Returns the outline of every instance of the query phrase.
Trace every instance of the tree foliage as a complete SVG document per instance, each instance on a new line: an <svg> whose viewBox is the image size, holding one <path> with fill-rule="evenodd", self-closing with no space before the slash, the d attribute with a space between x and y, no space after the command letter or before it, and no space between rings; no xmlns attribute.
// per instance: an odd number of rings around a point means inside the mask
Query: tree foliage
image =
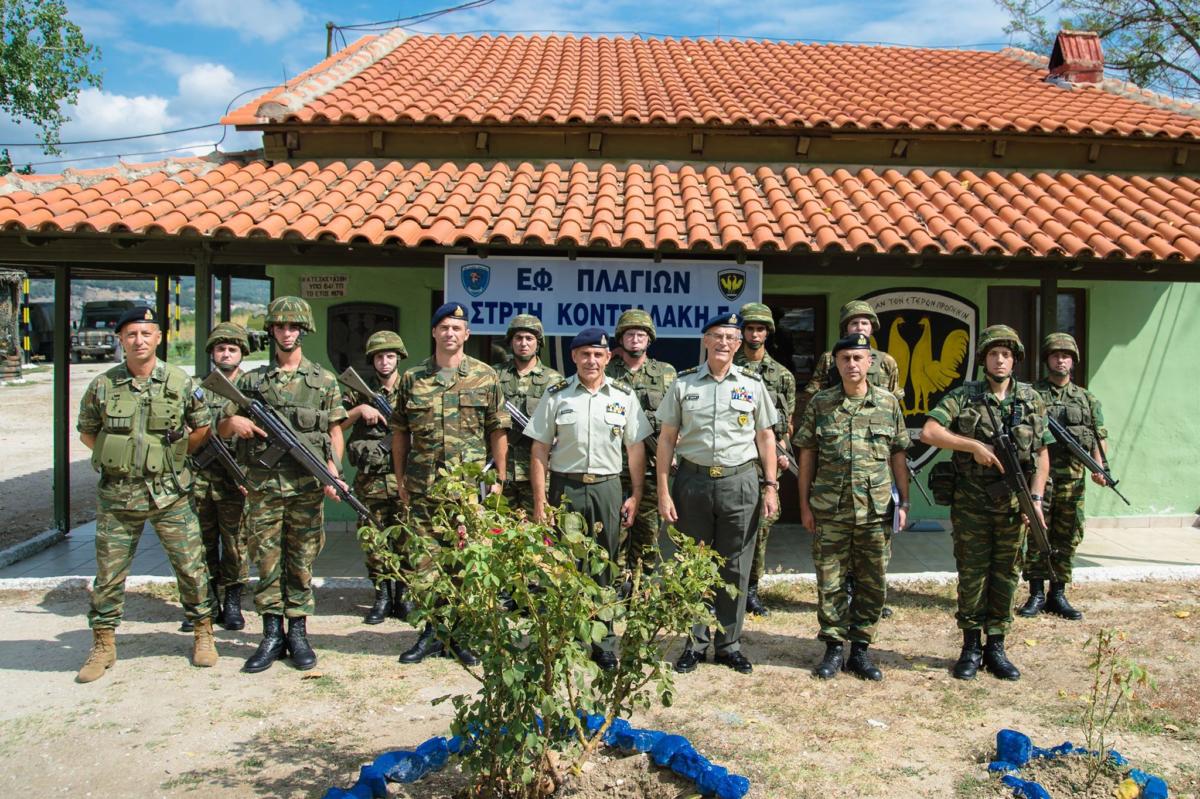
<svg viewBox="0 0 1200 799"><path fill-rule="evenodd" d="M1194 0L1065 0L1055 3L1044 0L995 0L1012 15L1005 32L1030 36L1030 48L1049 55L1059 29L1096 31L1104 44L1106 67L1123 73L1136 85L1157 90L1177 97L1200 98L1200 5ZM1063 15L1055 25L1042 14L1048 9L1056 10Z"/></svg>
<svg viewBox="0 0 1200 799"><path fill-rule="evenodd" d="M62 125L68 119L62 107L76 103L81 86L100 86L101 76L92 69L98 64L99 50L86 42L79 27L67 18L68 10L64 0L0 0L0 110L6 111L17 123L30 122L39 128L39 138L46 153L60 153L56 145Z"/></svg>

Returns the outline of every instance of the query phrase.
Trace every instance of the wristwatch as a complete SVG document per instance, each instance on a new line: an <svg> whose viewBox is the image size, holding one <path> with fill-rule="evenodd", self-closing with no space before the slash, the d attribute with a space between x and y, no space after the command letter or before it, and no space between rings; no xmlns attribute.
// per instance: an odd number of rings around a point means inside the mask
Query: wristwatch
<svg viewBox="0 0 1200 799"><path fill-rule="evenodd" d="M1038 502L1042 502L1044 496L1030 493L1031 500Z"/></svg>
<svg viewBox="0 0 1200 799"><path fill-rule="evenodd" d="M763 483L766 486L772 487L778 489L780 484L776 481L768 481L764 480Z"/></svg>
<svg viewBox="0 0 1200 799"><path fill-rule="evenodd" d="M898 507L901 509L907 510L911 508L911 504L908 500L903 502L899 503Z"/></svg>

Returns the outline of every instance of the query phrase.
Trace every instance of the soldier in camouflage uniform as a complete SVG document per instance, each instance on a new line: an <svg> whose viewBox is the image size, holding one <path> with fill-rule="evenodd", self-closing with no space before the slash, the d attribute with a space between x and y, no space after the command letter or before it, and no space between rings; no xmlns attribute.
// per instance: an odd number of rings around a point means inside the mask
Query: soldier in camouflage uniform
<svg viewBox="0 0 1200 799"><path fill-rule="evenodd" d="M243 587L249 580L249 561L246 554L246 536L242 518L245 501L245 491L222 466L218 460L203 469L196 468L192 492L193 501L204 543L212 595L221 608L217 623L229 630L242 630L245 624L241 609L241 595ZM214 365L231 381L236 381L240 374L240 365L250 350L248 331L235 322L222 322L212 329L206 343L206 349ZM214 420L218 420L227 400L201 386L205 403ZM224 602L220 604L220 591L224 589Z"/></svg>
<svg viewBox="0 0 1200 799"><path fill-rule="evenodd" d="M618 348L606 369L606 375L632 388L653 428L653 434L647 441L647 469L654 469L654 453L661 424L657 418L657 411L676 375L673 365L647 357L647 350L656 338L656 329L648 312L632 307L619 316L614 335ZM632 570L641 562L647 568L652 568L659 537L660 522L657 488L654 479L645 480L645 488L634 523L629 529L625 546L627 567ZM632 487L626 461L621 480L625 496L631 495Z"/></svg>
<svg viewBox="0 0 1200 799"><path fill-rule="evenodd" d="M504 400L513 404L527 419L531 419L547 388L562 381L563 375L541 362L538 356L544 339L542 322L535 316L524 314L513 317L507 329L506 338L514 359L496 369ZM510 479L503 491L512 508L520 508L532 515L534 502L530 486L531 441L524 434L524 430L515 419L508 435L508 471Z"/></svg>
<svg viewBox="0 0 1200 799"><path fill-rule="evenodd" d="M324 544L324 498L339 499L333 486L324 487L291 456L285 456L270 470L259 461L269 445L264 433L231 402L220 425L220 434L239 436L238 458L247 465L248 488L247 505L248 553L259 569L254 605L263 618L263 640L242 669L251 673L262 672L287 655L298 670L312 669L318 659L306 637L306 619L316 611L312 585L312 567ZM275 361L240 376L236 385L242 393L267 403L290 424L300 439L337 476L343 453L342 421L347 417L335 376L302 355L302 336L316 331L310 306L301 298L286 296L271 301L263 326L275 343ZM283 617L288 620L285 640Z"/></svg>
<svg viewBox="0 0 1200 799"><path fill-rule="evenodd" d="M813 553L818 589L819 638L826 642L826 654L814 674L823 679L834 678L843 665L843 641L851 641L851 654L844 667L861 678L876 681L883 677L868 655L886 595L886 554L889 531L893 524L889 508L893 483L900 498L896 522L902 528L908 507L908 476L905 452L910 442L899 401L891 393L868 383L866 376L871 362L869 337L859 332L842 338L833 349L835 365L842 378L842 385L817 393L807 405L794 441L799 453L799 486L801 517L805 527L813 532ZM858 578L854 603L850 603L845 584L845 572L851 568Z"/></svg>
<svg viewBox="0 0 1200 799"><path fill-rule="evenodd" d="M348 416L342 424L343 432L351 430L347 451L349 462L357 471L354 484L354 492L376 518L387 524L392 523L399 510L399 496L392 459L391 440L387 419L371 404L373 399L347 388L341 400ZM366 341L365 354L372 364L372 374L365 378L368 387L385 398L394 409L397 397L400 373L397 366L408 354L403 341L397 333L385 330L373 333ZM369 578L375 587L374 603L363 619L366 624L378 624L394 613L398 618L405 618L412 609L411 602L405 598L406 588L402 582L383 579L379 555L366 552L366 565ZM395 551L400 552L402 541L392 541Z"/></svg>
<svg viewBox="0 0 1200 799"><path fill-rule="evenodd" d="M485 464L490 447L498 480L491 489L498 494L507 475L507 431L511 426L495 371L488 365L467 355L462 349L470 334L466 307L453 301L438 308L432 318L432 333L435 344L435 354L403 374L390 424L393 438L393 460L402 509L407 509L410 522L417 527L428 521L432 512L425 495L437 479L437 470L467 463ZM444 653L431 625L426 625L416 643L398 657L401 663L418 663L427 657ZM478 664L478 658L466 647L451 640L451 648L457 659L469 665Z"/></svg>
<svg viewBox="0 0 1200 799"><path fill-rule="evenodd" d="M1056 442L1049 446L1052 489L1047 525L1049 538L1054 554L1051 563L1046 563L1044 554L1037 548L1030 548L1026 555L1025 578L1030 583L1030 597L1018 613L1024 617L1033 617L1043 610L1070 620L1082 620L1082 613L1071 606L1065 596L1066 584L1071 581L1073 556L1084 535L1084 477L1088 470L1070 454L1066 447ZM1072 382L1072 372L1079 359L1078 347L1073 337L1065 333L1050 333L1043 341L1041 353L1050 374L1033 385L1046 403L1048 416L1058 421L1098 463L1105 463L1107 433L1099 401L1092 393ZM1101 486L1106 484L1103 476L1092 474L1092 481ZM1047 579L1051 582L1049 596L1044 592Z"/></svg>
<svg viewBox="0 0 1200 799"><path fill-rule="evenodd" d="M767 387L776 408L778 419L775 429L777 440L787 447L792 434L792 419L796 402L796 381L791 371L768 354L765 346L767 337L776 331L770 307L760 303L748 303L742 307L743 344L734 360L735 364L758 375ZM778 513L773 516L761 515L759 523L746 601L747 612L756 615L768 615L768 610L759 597L758 582L765 569L765 556L770 529L778 518ZM790 458L781 454L777 458L778 473L782 474L789 468Z"/></svg>
<svg viewBox="0 0 1200 799"><path fill-rule="evenodd" d="M157 360L155 353L163 335L152 309L141 307L129 310L118 319L115 329L127 359L91 381L81 400L77 426L81 440L92 452L92 465L101 473L97 495L96 571L88 620L93 632L93 646L76 678L81 684L99 679L116 661L115 631L123 612L125 582L146 521L151 523L171 562L186 617L194 623L193 665L214 667L218 657L212 632L213 606L200 531L190 500L191 475L186 456L208 436L211 417L206 405L194 395L196 387L191 377L178 368Z"/></svg>
<svg viewBox="0 0 1200 799"><path fill-rule="evenodd" d="M958 576L958 626L963 632L963 648L952 672L957 679L973 679L981 665L1001 679L1018 680L1021 672L1006 657L1004 642L1013 617L1013 605L1027 528L1015 496L1002 491L998 500L987 490L1002 480L1001 465L990 442L996 430L984 404L990 405L1001 424L1010 431L1038 513L1049 470L1048 444L1051 439L1045 423L1046 404L1031 385L1018 382L1012 375L1016 361L1025 354L1017 333L1009 326L993 325L981 332L976 359L983 365L985 381L969 381L947 393L929 415L922 432L922 440L931 446L951 450L956 473L951 506L952 531ZM987 644L981 648L981 633L986 633Z"/></svg>

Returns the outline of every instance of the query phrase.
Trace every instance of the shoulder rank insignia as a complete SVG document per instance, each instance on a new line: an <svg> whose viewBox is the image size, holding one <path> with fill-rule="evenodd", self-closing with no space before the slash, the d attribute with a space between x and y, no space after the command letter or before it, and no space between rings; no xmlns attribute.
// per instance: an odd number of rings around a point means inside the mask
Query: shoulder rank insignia
<svg viewBox="0 0 1200 799"><path fill-rule="evenodd" d="M568 384L569 380L564 379L552 386L547 389L547 393L557 393L564 389Z"/></svg>
<svg viewBox="0 0 1200 799"><path fill-rule="evenodd" d="M694 366L677 372L677 377L681 377L698 373L699 366Z"/></svg>

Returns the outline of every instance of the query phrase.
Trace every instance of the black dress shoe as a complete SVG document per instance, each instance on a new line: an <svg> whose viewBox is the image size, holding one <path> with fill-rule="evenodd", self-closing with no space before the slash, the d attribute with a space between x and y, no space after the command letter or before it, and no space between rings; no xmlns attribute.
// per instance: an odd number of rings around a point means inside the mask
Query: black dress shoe
<svg viewBox="0 0 1200 799"><path fill-rule="evenodd" d="M431 625L427 624L424 628L415 644L399 656L399 663L414 664L422 662L425 658L443 654L444 646L441 641L437 639Z"/></svg>
<svg viewBox="0 0 1200 799"><path fill-rule="evenodd" d="M306 617L288 618L288 626L286 638L288 652L293 665L297 670L309 670L317 664L317 656L308 641L306 635Z"/></svg>
<svg viewBox="0 0 1200 799"><path fill-rule="evenodd" d="M453 657L466 666L472 667L479 665L480 660L476 654L468 647L459 643L456 639L451 639L450 644L450 649Z"/></svg>
<svg viewBox="0 0 1200 799"><path fill-rule="evenodd" d="M689 645L684 650L676 662L674 668L677 673L689 673L694 671L698 664L706 661L706 650L698 650L694 649Z"/></svg>
<svg viewBox="0 0 1200 799"><path fill-rule="evenodd" d="M742 674L747 674L751 673L753 669L753 665L740 650L728 653L715 655L714 662L717 664L726 666Z"/></svg>

